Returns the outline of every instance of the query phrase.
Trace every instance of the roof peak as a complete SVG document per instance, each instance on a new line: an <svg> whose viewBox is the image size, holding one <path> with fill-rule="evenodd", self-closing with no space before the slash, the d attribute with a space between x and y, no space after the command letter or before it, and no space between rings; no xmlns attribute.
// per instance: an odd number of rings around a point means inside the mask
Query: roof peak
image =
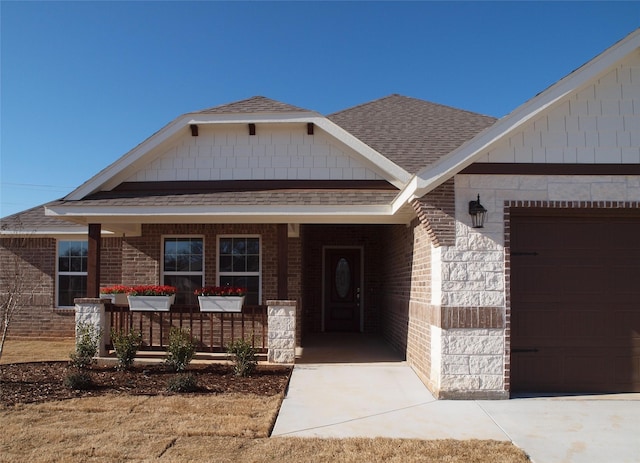
<svg viewBox="0 0 640 463"><path fill-rule="evenodd" d="M302 108L258 95L240 100L193 112L197 114L222 114L245 113L273 113L296 112L310 112L310 110Z"/></svg>

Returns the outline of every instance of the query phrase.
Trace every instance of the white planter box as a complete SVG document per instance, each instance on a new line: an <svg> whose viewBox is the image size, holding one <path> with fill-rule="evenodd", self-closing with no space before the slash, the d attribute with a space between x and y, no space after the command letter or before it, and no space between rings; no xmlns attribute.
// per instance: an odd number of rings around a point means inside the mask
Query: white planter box
<svg viewBox="0 0 640 463"><path fill-rule="evenodd" d="M199 303L201 312L241 312L245 297L243 296L198 296Z"/></svg>
<svg viewBox="0 0 640 463"><path fill-rule="evenodd" d="M99 298L104 299L110 299L112 304L124 305L128 304L127 294L125 293L117 293L113 294L100 294Z"/></svg>
<svg viewBox="0 0 640 463"><path fill-rule="evenodd" d="M170 296L128 296L128 302L131 311L163 311L168 312L175 299L175 294Z"/></svg>

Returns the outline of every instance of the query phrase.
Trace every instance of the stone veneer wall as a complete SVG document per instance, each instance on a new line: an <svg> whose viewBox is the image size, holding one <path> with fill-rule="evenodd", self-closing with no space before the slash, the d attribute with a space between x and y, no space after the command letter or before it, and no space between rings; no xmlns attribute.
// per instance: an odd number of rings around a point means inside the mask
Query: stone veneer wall
<svg viewBox="0 0 640 463"><path fill-rule="evenodd" d="M638 207L637 200L640 196L640 178L636 176L544 176L522 175L458 175L455 180L456 192L456 246L441 247L442 310L440 326L432 325L432 359L439 359L439 366L432 361L432 378L438 379L433 386L438 396L445 398L489 398L508 397L510 368L509 291L508 256L505 252L505 236L509 236L508 207L517 203L519 207L587 207L620 208ZM469 222L468 201L478 194L482 203L488 210L484 229L472 229Z"/></svg>
<svg viewBox="0 0 640 463"><path fill-rule="evenodd" d="M296 334L296 302L287 300L267 300L268 308L268 346L267 361L274 363L294 364L295 360Z"/></svg>

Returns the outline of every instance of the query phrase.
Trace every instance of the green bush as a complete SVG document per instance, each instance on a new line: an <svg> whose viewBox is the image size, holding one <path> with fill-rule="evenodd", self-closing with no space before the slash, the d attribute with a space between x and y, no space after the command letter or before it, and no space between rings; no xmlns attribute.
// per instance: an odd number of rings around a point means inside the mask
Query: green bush
<svg viewBox="0 0 640 463"><path fill-rule="evenodd" d="M227 349L227 353L232 356L234 363L234 371L237 376L241 376L243 377L251 375L255 370L257 366L256 348L254 348L249 340L239 339L228 344Z"/></svg>
<svg viewBox="0 0 640 463"><path fill-rule="evenodd" d="M197 390L197 381L195 376L191 374L187 373L177 375L170 379L167 386L167 390L170 392L177 392L181 393L188 392L193 392Z"/></svg>
<svg viewBox="0 0 640 463"><path fill-rule="evenodd" d="M79 390L85 390L90 388L93 384L90 374L86 371L81 369L71 369L67 374L64 379L64 385L70 389Z"/></svg>
<svg viewBox="0 0 640 463"><path fill-rule="evenodd" d="M167 356L166 363L173 371L184 371L187 367L195 354L196 346L192 339L189 331L174 327L170 330L169 339L169 343L167 347Z"/></svg>
<svg viewBox="0 0 640 463"><path fill-rule="evenodd" d="M133 364L136 354L142 343L142 335L140 331L131 330L128 333L122 330L121 331L113 332L111 336L114 349L118 360L118 364L117 368L123 370L129 369Z"/></svg>
<svg viewBox="0 0 640 463"><path fill-rule="evenodd" d="M71 361L71 365L76 368L87 368L96 361L95 357L98 352L99 344L101 339L102 333L97 327L89 323L78 323L76 327L76 340L75 351L70 354Z"/></svg>

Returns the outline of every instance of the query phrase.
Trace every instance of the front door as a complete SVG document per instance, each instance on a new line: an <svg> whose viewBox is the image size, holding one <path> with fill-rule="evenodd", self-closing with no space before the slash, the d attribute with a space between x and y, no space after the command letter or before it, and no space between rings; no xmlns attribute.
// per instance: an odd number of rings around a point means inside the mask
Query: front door
<svg viewBox="0 0 640 463"><path fill-rule="evenodd" d="M360 331L360 318L361 312L360 308L361 290L361 250L357 248L331 248L325 250L324 293L324 331Z"/></svg>

